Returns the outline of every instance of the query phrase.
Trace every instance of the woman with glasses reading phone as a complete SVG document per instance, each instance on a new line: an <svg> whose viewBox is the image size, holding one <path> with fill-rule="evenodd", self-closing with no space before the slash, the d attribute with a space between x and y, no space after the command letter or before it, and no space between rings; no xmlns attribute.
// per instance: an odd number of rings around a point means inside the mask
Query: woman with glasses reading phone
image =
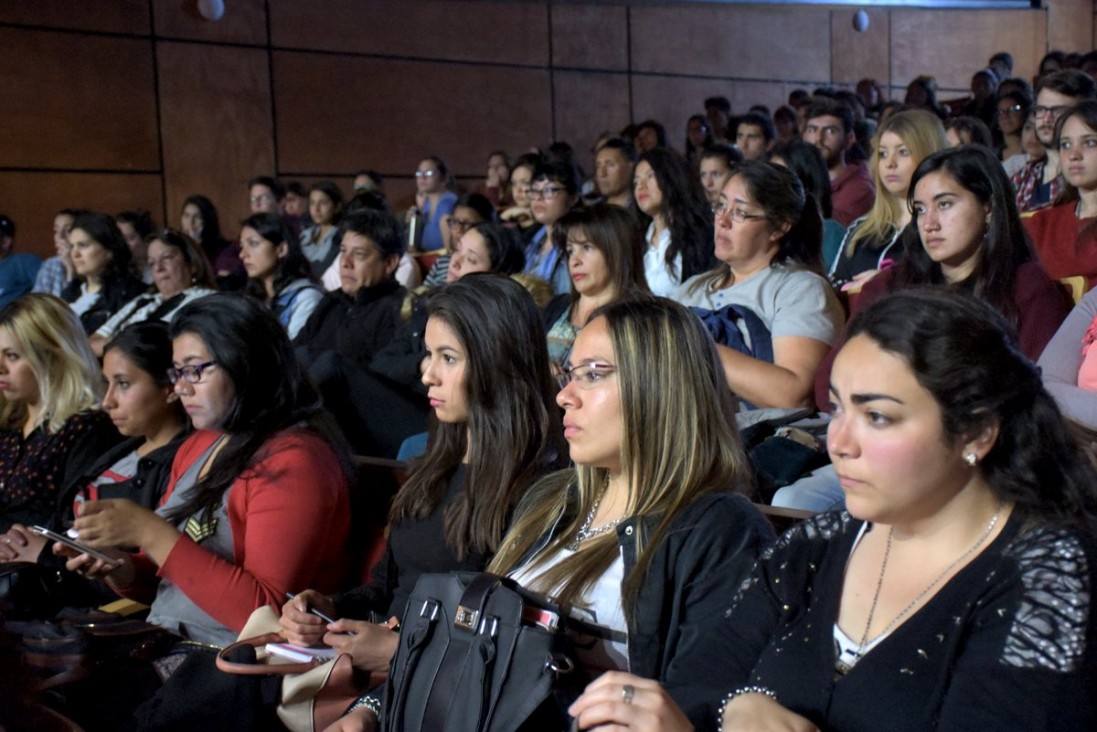
<svg viewBox="0 0 1097 732"><path fill-rule="evenodd" d="M715 207L715 254L721 265L684 283L675 300L711 314L733 306L738 316L748 310L765 329L747 328L745 316L736 322L747 350L717 345L730 388L743 400L756 407L796 407L808 404L815 371L838 335L843 322L842 309L826 279L820 275L822 223L818 207L792 171L755 161L743 163L728 180ZM772 342L772 357L763 356L764 340Z"/></svg>
<svg viewBox="0 0 1097 732"><path fill-rule="evenodd" d="M196 431L177 452L164 500L155 512L123 499L86 502L74 524L81 541L118 557L117 567L81 554L68 560L69 569L104 578L119 594L152 603L148 620L190 640L219 645L233 643L252 611L264 604L280 606L286 592L310 585L333 589L344 572L343 551L349 527L348 461L344 458L318 398L301 371L282 328L271 313L254 299L217 293L186 305L171 322L174 364L168 375ZM117 548L137 548L134 554Z"/></svg>

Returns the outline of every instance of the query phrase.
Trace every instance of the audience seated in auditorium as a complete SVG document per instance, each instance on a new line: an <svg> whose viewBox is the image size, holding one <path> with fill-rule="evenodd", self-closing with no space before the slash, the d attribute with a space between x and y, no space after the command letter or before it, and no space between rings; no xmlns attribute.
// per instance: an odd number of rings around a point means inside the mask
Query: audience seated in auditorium
<svg viewBox="0 0 1097 732"><path fill-rule="evenodd" d="M0 213L0 310L23 295L31 291L42 263L38 256L23 252L15 252L16 224L7 216Z"/></svg>
<svg viewBox="0 0 1097 732"><path fill-rule="evenodd" d="M212 267L219 290L234 291L242 289L247 279L247 275L240 260L240 249L237 241L227 239L221 232L218 210L207 197L200 195L193 195L187 198L182 209L180 221L180 231L198 242Z"/></svg>
<svg viewBox="0 0 1097 732"><path fill-rule="evenodd" d="M654 119L649 119L637 124L634 139L634 146L639 153L644 153L657 148L669 148L666 132L664 126Z"/></svg>
<svg viewBox="0 0 1097 732"><path fill-rule="evenodd" d="M563 373L571 361L571 352L576 336L597 310L617 300L651 297L644 276L642 232L633 212L607 203L598 203L591 206L575 209L562 218L557 229L557 246L564 250L571 279L571 293L556 296L544 310L543 319L547 333L549 356L556 373Z"/></svg>
<svg viewBox="0 0 1097 732"><path fill-rule="evenodd" d="M45 525L62 532L71 523L84 502L108 498L127 498L148 509L155 509L167 485L169 472L176 452L189 431L189 422L168 378L172 352L167 323L152 321L129 326L106 345L101 376L107 385L101 406L125 439L97 456L77 474L68 477L57 493L56 511ZM48 540L16 522L0 540L0 561L20 561L41 562L52 567L60 561L52 552L42 552ZM76 581L71 574L57 590L66 606L81 607L109 602L114 596L106 588Z"/></svg>
<svg viewBox="0 0 1097 732"><path fill-rule="evenodd" d="M830 395L837 408L827 445L846 490L848 512L823 514L792 529L762 558L724 613L714 613L680 655L666 689L698 728L732 730L779 729L972 729L1083 730L1097 725L1097 713L1088 696L1097 681L1091 587L1096 580L1094 543L1096 474L1002 318L987 305L958 293L927 291L893 295L857 317L835 367ZM653 683L618 678L634 685L636 713L671 715L674 706ZM681 722L658 727L665 732L693 729Z"/></svg>
<svg viewBox="0 0 1097 732"><path fill-rule="evenodd" d="M729 127L732 112L732 108L729 100L724 96L715 96L704 99L705 114L709 122L714 144L731 144Z"/></svg>
<svg viewBox="0 0 1097 732"><path fill-rule="evenodd" d="M75 209L63 209L54 218L52 232L56 255L45 260L38 271L32 291L60 297L65 286L74 276L71 259L71 246L68 241L72 223L83 210Z"/></svg>
<svg viewBox="0 0 1097 732"><path fill-rule="evenodd" d="M852 113L846 105L821 97L806 107L803 140L819 147L825 159L831 179L833 212L835 220L847 227L857 218L865 214L871 208L874 198L873 178L867 167L863 163L847 164L846 153L855 143Z"/></svg>
<svg viewBox="0 0 1097 732"><path fill-rule="evenodd" d="M490 569L557 600L569 613L597 625L601 633L577 652L579 663L594 675L606 670L571 707L578 729L602 729L601 724L616 723L631 729L662 729L659 725L641 728L635 716L645 704L637 686L622 691L621 680L646 679L665 681L680 672L680 654L700 627L719 615L749 573L757 555L768 545L773 531L745 496L751 489L750 468L734 423L735 399L724 380L720 361L704 328L685 308L664 299L615 302L584 328L575 344L574 359L557 400L564 409L565 431L575 468L550 476L532 488L517 509L514 522ZM669 440L666 425L681 425ZM666 344L664 348L647 348L653 342Z"/></svg>
<svg viewBox="0 0 1097 732"><path fill-rule="evenodd" d="M419 216L419 230L413 243L420 251L429 252L442 249L445 241L442 227L445 225L444 217L452 213L458 195L451 191L453 184L451 171L442 159L436 156L428 156L419 162L415 175L417 192L415 206L409 208L406 215L409 223L413 217Z"/></svg>
<svg viewBox="0 0 1097 732"><path fill-rule="evenodd" d="M367 369L344 361L339 374L343 379L331 378L323 382L323 394L327 407L332 411L357 454L393 458L406 438L423 432L427 426L428 402L421 378L428 356L423 340L427 318L427 307L432 291L421 297L409 297L400 313L404 318L390 343L375 354ZM521 271L525 261L520 240L516 232L496 224L477 224L462 236L447 275L451 283L473 272L493 272L508 275Z"/></svg>
<svg viewBox="0 0 1097 732"><path fill-rule="evenodd" d="M312 279L310 264L302 252L298 240L282 217L271 214L254 214L242 222L240 237L240 256L248 276L246 292L261 301L272 311L291 339L302 329L324 294Z"/></svg>
<svg viewBox="0 0 1097 732"><path fill-rule="evenodd" d="M745 160L765 159L775 143L776 137L776 131L772 118L757 112L750 112L739 119L736 131L736 146L742 154Z"/></svg>
<svg viewBox="0 0 1097 732"><path fill-rule="evenodd" d="M699 163L699 157L702 151L713 143L712 135L709 121L704 115L694 114L687 120L684 150L687 160L693 167Z"/></svg>
<svg viewBox="0 0 1097 732"><path fill-rule="evenodd" d="M823 234L821 255L824 272L829 269L837 256L846 233L846 228L833 219L830 184L827 168L822 156L817 147L798 139L794 139L774 147L769 156L770 163L790 170L800 179L806 194L810 194L818 205L823 221Z"/></svg>
<svg viewBox="0 0 1097 732"><path fill-rule="evenodd" d="M1036 137L1045 149L1043 157L1031 159L1011 180L1016 193L1017 208L1022 212L1036 210L1051 204L1057 197L1063 184L1058 150L1055 145L1056 128L1058 121L1065 111L1084 101L1097 99L1097 81L1078 70L1065 70L1041 76L1036 87L1035 105L1033 109Z"/></svg>
<svg viewBox="0 0 1097 732"><path fill-rule="evenodd" d="M716 203L723 188L736 165L743 162L743 157L737 148L724 144L714 144L702 152L698 166L699 176L708 202L710 206Z"/></svg>
<svg viewBox="0 0 1097 732"><path fill-rule="evenodd" d="M7 532L13 524L32 525L49 523L58 509L62 491L84 473L102 453L120 440L108 414L98 409L102 391L102 376L77 316L61 300L46 294L28 294L0 311L0 439L0 531Z"/></svg>
<svg viewBox="0 0 1097 732"><path fill-rule="evenodd" d="M257 176L248 181L249 207L252 214L265 213L279 215L284 214L283 205L286 195L286 187L279 179L269 176Z"/></svg>
<svg viewBox="0 0 1097 732"><path fill-rule="evenodd" d="M965 103L960 111L960 115L974 117L981 121L989 128L994 124L996 113L996 98L999 78L992 69L987 68L978 71L973 74L970 84L972 98Z"/></svg>
<svg viewBox="0 0 1097 732"><path fill-rule="evenodd" d="M478 193L467 193L458 197L452 212L445 217L445 248L447 253L441 255L435 260L423 282L428 287L438 286L446 281L446 275L451 259L452 253L461 237L470 229L480 223L497 221L496 209L486 195Z"/></svg>
<svg viewBox="0 0 1097 732"><path fill-rule="evenodd" d="M1000 92L998 98L996 124L992 128L998 139L997 149L999 157L1008 176L1013 177L1029 160L1022 141L1022 132L1032 106L1032 97L1021 91L1011 91Z"/></svg>
<svg viewBox="0 0 1097 732"><path fill-rule="evenodd" d="M948 147L958 147L962 145L975 144L994 149L993 138L990 128L978 118L973 116L960 116L950 118L945 122L946 136Z"/></svg>
<svg viewBox="0 0 1097 732"><path fill-rule="evenodd" d="M332 181L318 181L309 188L309 216L312 223L300 232L299 243L301 252L308 261L313 279L319 280L338 255L338 244L336 240L337 227L342 214L343 198L341 189Z"/></svg>
<svg viewBox="0 0 1097 732"><path fill-rule="evenodd" d="M181 307L194 299L213 293L216 287L208 260L191 238L177 231L166 229L150 236L146 245L147 255L147 267L153 276L155 292L139 295L121 308L90 336L90 345L97 357L102 355L104 345L127 325L148 320L168 322Z"/></svg>
<svg viewBox="0 0 1097 732"><path fill-rule="evenodd" d="M893 290L914 286L945 285L976 295L1002 314L1017 329L1019 346L1028 359L1037 359L1070 310L1070 298L1062 287L1050 279L1037 262L1013 202L1008 181L992 151L976 145L940 151L926 158L914 171L908 202L914 213L913 225L907 227L899 240L904 250L895 267L884 271L864 286L852 309L856 312ZM825 385L818 385L820 396Z"/></svg>
<svg viewBox="0 0 1097 732"><path fill-rule="evenodd" d="M1054 205L1039 210L1023 219L1042 267L1053 279L1081 275L1087 279L1087 288L1097 284L1097 101L1086 101L1067 111L1060 120L1055 143L1062 168L1063 186Z"/></svg>
<svg viewBox="0 0 1097 732"><path fill-rule="evenodd" d="M570 291L570 278L567 271L566 258L554 244L553 232L557 222L578 203L580 178L578 170L573 163L557 159L550 159L540 165L533 175L530 194L533 217L540 226L526 247L526 263L524 271L539 277L552 285L554 293L561 294Z"/></svg>
<svg viewBox="0 0 1097 732"><path fill-rule="evenodd" d="M645 233L644 262L645 278L652 293L659 296L672 296L686 279L707 270L713 264L711 210L697 174L681 154L661 147L641 155L634 169L634 195L637 209L651 220Z"/></svg>
<svg viewBox="0 0 1097 732"><path fill-rule="evenodd" d="M553 402L557 387L548 367L545 336L534 302L520 285L503 276L476 273L442 289L430 298L425 338L428 358L421 380L428 389L433 411L427 453L417 462L393 502L385 556L377 566L369 584L331 598L323 587L302 592L282 607L282 624L291 642L305 646L321 641L351 655L356 668L363 671L387 671L399 639L395 621L403 617L407 600L421 573L483 569L500 546L516 506L537 478L566 464L559 410ZM339 620L331 625L307 611L313 607ZM369 622L372 613L391 620L384 624ZM359 709L354 715L371 714L368 709Z"/></svg>
<svg viewBox="0 0 1097 732"><path fill-rule="evenodd" d="M132 273L132 255L113 219L101 213L83 212L74 219L68 238L70 244L74 275L62 292L62 297L79 317L87 335L93 333L126 304L146 288Z"/></svg>
<svg viewBox="0 0 1097 732"><path fill-rule="evenodd" d="M394 277L404 247L399 224L390 214L381 211L363 210L344 217L339 226L340 247L338 260L342 288L325 294L294 339L298 357L322 392L326 383L346 360L365 368L374 354L389 343L395 334L405 293Z"/></svg>
<svg viewBox="0 0 1097 732"><path fill-rule="evenodd" d="M622 138L614 137L604 142L597 150L595 157L595 182L599 194L607 203L628 208L632 202L632 183L637 154L631 142Z"/></svg>
<svg viewBox="0 0 1097 732"><path fill-rule="evenodd" d="M141 209L122 211L114 217L117 225L125 241L131 252L133 273L146 285L153 285L153 276L148 266L147 259L147 252L148 238L156 232L156 225L148 211Z"/></svg>
<svg viewBox="0 0 1097 732"><path fill-rule="evenodd" d="M839 287L857 287L873 277L898 257L902 251L896 246L900 234L911 220L912 216L908 201L912 175L919 163L929 155L946 147L945 131L937 118L924 110L911 110L892 115L880 125L873 147L874 152L871 164L876 191L875 198L869 213L851 223L838 255L828 273L833 283Z"/></svg>
<svg viewBox="0 0 1097 732"><path fill-rule="evenodd" d="M719 266L684 283L675 299L701 310L714 333L722 333L717 347L731 389L747 406L790 408L808 405L815 369L837 338L843 322L842 307L821 272L820 254L822 226L818 205L806 196L800 180L789 170L758 161L742 163L727 183L715 208L715 253Z"/></svg>
<svg viewBox="0 0 1097 732"><path fill-rule="evenodd" d="M501 209L507 207L512 201L510 194L510 175L511 163L510 158L504 150L494 150L488 155L486 175L482 185L482 193L491 203L494 208Z"/></svg>
<svg viewBox="0 0 1097 732"><path fill-rule="evenodd" d="M523 242L527 243L536 233L539 227L532 214L530 194L532 179L534 173L541 163L541 155L533 154L526 154L518 158L511 169L510 178L511 204L498 213L500 220L517 227L522 236Z"/></svg>
<svg viewBox="0 0 1097 732"><path fill-rule="evenodd" d="M947 111L938 99L938 84L936 78L930 75L923 75L917 77L908 84L904 99L904 105L912 108L923 109L935 115L940 119L946 119Z"/></svg>

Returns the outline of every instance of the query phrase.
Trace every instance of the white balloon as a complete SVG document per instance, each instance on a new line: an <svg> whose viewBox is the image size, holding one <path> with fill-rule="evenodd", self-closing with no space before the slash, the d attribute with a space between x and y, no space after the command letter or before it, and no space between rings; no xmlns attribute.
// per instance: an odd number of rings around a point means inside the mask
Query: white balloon
<svg viewBox="0 0 1097 732"><path fill-rule="evenodd" d="M863 9L858 9L854 14L852 23L854 29L858 32L864 32L869 28L870 21L868 13Z"/></svg>
<svg viewBox="0 0 1097 732"><path fill-rule="evenodd" d="M218 21L223 17L225 10L224 0L198 0L197 3L198 10L202 17L211 21Z"/></svg>

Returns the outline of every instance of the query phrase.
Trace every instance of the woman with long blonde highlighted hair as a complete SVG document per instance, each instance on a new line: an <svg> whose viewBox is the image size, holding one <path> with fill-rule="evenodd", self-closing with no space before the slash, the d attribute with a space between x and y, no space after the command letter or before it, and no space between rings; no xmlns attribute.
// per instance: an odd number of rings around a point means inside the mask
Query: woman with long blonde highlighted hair
<svg viewBox="0 0 1097 732"><path fill-rule="evenodd" d="M895 246L900 233L912 219L907 199L912 174L921 161L933 153L947 147L946 133L942 124L936 116L926 110L908 110L891 116L881 124L874 139L870 164L875 183L876 193L874 204L867 214L851 223L839 252L828 274L834 285L841 287L853 282L862 283L887 266L892 256L897 257L901 250Z"/></svg>
<svg viewBox="0 0 1097 732"><path fill-rule="evenodd" d="M84 472L103 450L120 439L108 416L97 408L102 397L102 378L79 319L63 301L49 294L28 294L0 311L0 533L15 524L44 523L54 514L56 497L68 478Z"/></svg>

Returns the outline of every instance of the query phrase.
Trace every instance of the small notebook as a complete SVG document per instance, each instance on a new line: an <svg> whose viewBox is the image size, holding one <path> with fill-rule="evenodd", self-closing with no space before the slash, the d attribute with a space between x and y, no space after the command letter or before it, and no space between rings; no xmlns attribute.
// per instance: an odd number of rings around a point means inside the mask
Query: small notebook
<svg viewBox="0 0 1097 732"><path fill-rule="evenodd" d="M328 659L335 658L338 654L334 648L327 646L301 647L289 644L279 643L269 643L264 647L268 653L297 662L323 661Z"/></svg>

